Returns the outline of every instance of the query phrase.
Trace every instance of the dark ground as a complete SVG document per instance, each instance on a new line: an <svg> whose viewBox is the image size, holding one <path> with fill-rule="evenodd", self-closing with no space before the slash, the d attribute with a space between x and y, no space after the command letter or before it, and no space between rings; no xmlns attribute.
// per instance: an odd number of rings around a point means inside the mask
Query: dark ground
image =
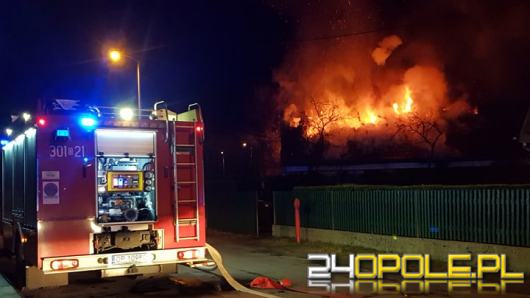
<svg viewBox="0 0 530 298"><path fill-rule="evenodd" d="M293 240L280 238L259 238L215 232L210 232L207 241L221 252L226 267L234 277L244 285L248 285L251 280L257 276L267 276L274 279L289 278L293 284L293 288L308 291L307 284L307 253L325 252L346 255L350 253L367 253L375 251L357 247L351 247L322 243L304 243L298 246ZM28 297L59 297L63 298L72 297L78 298L87 297L252 297L251 295L237 292L231 289L224 280L217 275L217 271L209 273L180 266L178 275L137 278L125 277L102 279L92 272L76 274L70 278L70 286L36 290L31 291L22 290L21 295ZM530 297L530 283L527 279L526 284L519 286L508 286L508 297ZM264 291L282 297L326 297L321 295L310 295L287 291L266 290ZM9 277L11 269L8 259L4 258L0 265L3 275ZM448 295L444 289L433 287L434 291L431 297L444 297ZM445 263L435 262L434 266L436 270L444 270ZM492 297L487 295L477 295L481 297ZM456 296L469 296L468 293ZM341 288L338 293L345 293ZM311 290L318 291L320 287ZM373 297L378 295L367 295Z"/></svg>

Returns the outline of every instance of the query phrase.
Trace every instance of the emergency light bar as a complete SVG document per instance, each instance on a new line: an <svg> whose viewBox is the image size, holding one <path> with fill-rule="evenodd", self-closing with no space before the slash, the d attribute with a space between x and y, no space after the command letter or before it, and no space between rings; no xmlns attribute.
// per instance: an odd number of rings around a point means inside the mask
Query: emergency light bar
<svg viewBox="0 0 530 298"><path fill-rule="evenodd" d="M42 127L46 125L46 119L42 117L39 117L36 122L37 122L37 125Z"/></svg>
<svg viewBox="0 0 530 298"><path fill-rule="evenodd" d="M87 130L91 130L95 128L97 126L98 122L96 118L94 116L90 115L82 115L79 120L79 124Z"/></svg>

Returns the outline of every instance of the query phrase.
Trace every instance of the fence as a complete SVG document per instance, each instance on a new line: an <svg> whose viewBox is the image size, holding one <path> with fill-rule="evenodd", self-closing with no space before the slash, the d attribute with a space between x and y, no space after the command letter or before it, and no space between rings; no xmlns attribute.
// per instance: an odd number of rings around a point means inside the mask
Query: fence
<svg viewBox="0 0 530 298"><path fill-rule="evenodd" d="M400 236L487 243L517 246L530 246L530 186L512 187L477 187L373 187L330 190L314 189L304 189L274 193L274 224L279 225L294 225L293 197L301 199L301 223L303 227Z"/></svg>

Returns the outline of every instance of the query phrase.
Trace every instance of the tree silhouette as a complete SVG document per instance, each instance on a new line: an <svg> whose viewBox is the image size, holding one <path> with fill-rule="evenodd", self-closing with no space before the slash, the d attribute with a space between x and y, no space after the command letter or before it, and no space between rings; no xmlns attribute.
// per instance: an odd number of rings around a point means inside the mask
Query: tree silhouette
<svg viewBox="0 0 530 298"><path fill-rule="evenodd" d="M431 114L421 114L418 112L414 112L404 118L401 118L396 122L397 130L395 135L403 133L415 135L419 139L419 143L427 147L429 154L429 165L430 167L434 159L436 148L441 138L445 133L445 127L443 124L443 120L437 119Z"/></svg>
<svg viewBox="0 0 530 298"><path fill-rule="evenodd" d="M318 143L324 145L327 132L327 128L335 122L340 120L343 117L340 113L338 105L329 101L320 101L313 97L311 99L311 103L315 112L313 117L309 118L309 124L311 128L317 131L318 139Z"/></svg>

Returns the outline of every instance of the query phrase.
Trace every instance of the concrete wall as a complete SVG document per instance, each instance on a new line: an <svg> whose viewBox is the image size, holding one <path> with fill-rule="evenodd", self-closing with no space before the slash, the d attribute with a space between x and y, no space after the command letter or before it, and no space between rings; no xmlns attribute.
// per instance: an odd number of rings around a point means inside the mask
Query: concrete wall
<svg viewBox="0 0 530 298"><path fill-rule="evenodd" d="M479 243L439 240L419 238L402 237L331 230L307 228L301 228L301 236L303 240L324 242L362 247L373 249L383 252L394 253L403 253L430 254L432 259L444 261L447 261L447 254L466 253L475 255L482 253L507 254L508 267L511 271L524 272L526 276L530 274L530 247L518 247ZM293 226L273 225L273 236L295 238L295 230Z"/></svg>

